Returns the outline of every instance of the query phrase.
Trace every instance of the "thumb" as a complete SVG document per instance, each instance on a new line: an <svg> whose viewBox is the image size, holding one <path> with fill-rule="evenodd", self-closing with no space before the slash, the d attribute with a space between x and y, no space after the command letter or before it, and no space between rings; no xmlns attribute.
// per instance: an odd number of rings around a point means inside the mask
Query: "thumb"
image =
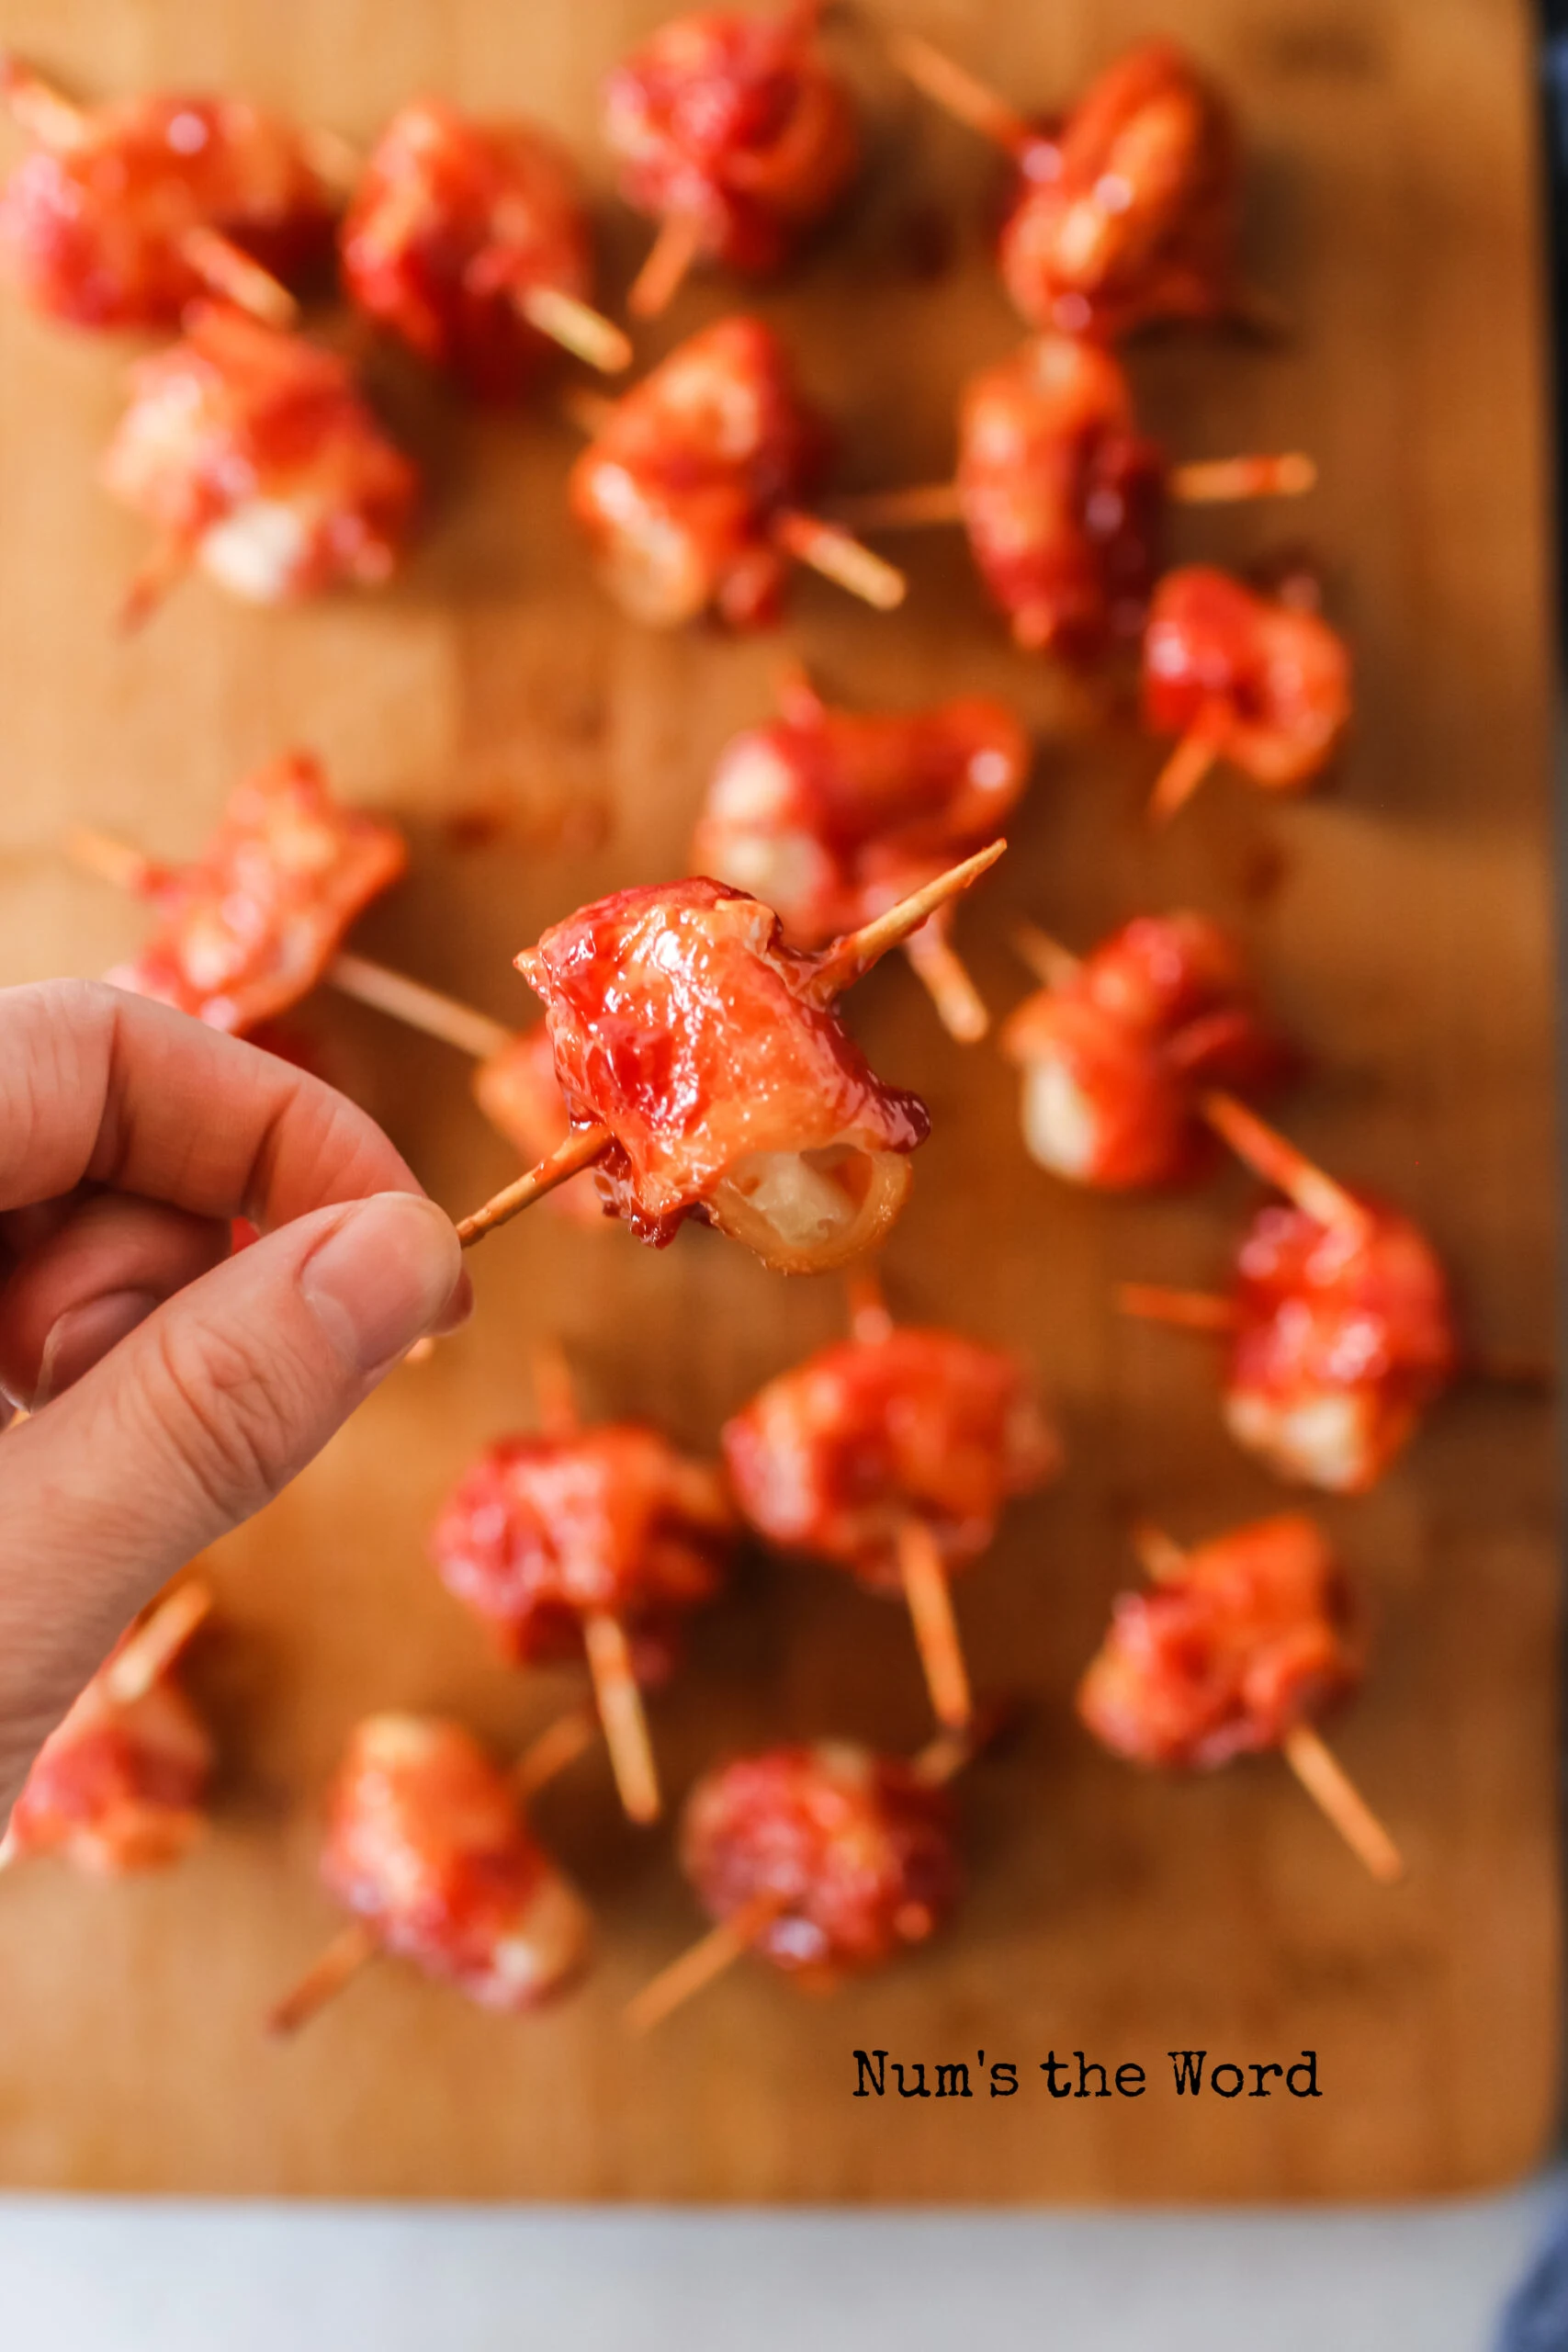
<svg viewBox="0 0 1568 2352"><path fill-rule="evenodd" d="M302 1468L418 1337L462 1320L469 1300L457 1236L446 1216L421 1194L397 1192L319 1210L291 1222L176 1293L39 1414L0 1439L0 1819L35 1748L96 1669L136 1611L192 1555L261 1508Z"/></svg>

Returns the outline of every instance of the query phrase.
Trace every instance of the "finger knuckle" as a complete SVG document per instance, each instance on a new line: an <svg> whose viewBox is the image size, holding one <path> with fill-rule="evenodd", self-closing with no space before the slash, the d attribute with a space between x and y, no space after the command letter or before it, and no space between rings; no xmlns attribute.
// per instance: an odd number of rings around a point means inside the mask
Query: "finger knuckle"
<svg viewBox="0 0 1568 2352"><path fill-rule="evenodd" d="M272 1498L298 1465L299 1383L288 1363L243 1331L171 1322L156 1334L156 1393L152 1399L162 1428L208 1503L225 1517L248 1516Z"/></svg>

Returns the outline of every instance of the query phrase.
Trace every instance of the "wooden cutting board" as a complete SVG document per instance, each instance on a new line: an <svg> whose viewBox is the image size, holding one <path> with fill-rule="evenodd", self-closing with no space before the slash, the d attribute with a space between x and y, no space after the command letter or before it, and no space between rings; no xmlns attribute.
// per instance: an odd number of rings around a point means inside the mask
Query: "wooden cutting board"
<svg viewBox="0 0 1568 2352"><path fill-rule="evenodd" d="M896 1306L1024 1349L1061 1408L1072 1464L1059 1488L1015 1512L959 1603L979 1680L1026 1681L1040 1713L1017 1751L975 1772L965 1793L973 1890L953 1932L922 1955L824 2004L748 1965L642 2047L622 2040L620 2004L697 1924L665 1837L627 1828L597 1758L549 1792L539 1820L603 1919L603 1960L580 1997L535 2021L496 2021L391 1963L374 1970L291 2049L263 2041L261 2012L336 1923L313 1878L317 1800L350 1724L372 1707L454 1708L507 1748L568 1703L572 1677L508 1673L424 1565L423 1536L446 1487L482 1441L529 1420L528 1335L559 1331L596 1411L656 1414L697 1446L760 1381L841 1328L838 1284L784 1282L701 1231L661 1255L536 1214L484 1248L471 1334L391 1382L289 1495L219 1554L223 1624L197 1668L227 1758L216 1836L174 1875L106 1891L38 1863L0 1889L0 2180L61 2188L484 2197L965 2200L1409 2195L1497 2184L1544 2150L1557 2087L1557 1483L1550 1406L1467 1386L1373 1497L1325 1507L1376 1622L1376 1669L1336 1742L1411 1859L1405 1888L1372 1887L1272 1759L1198 1782L1157 1782L1109 1761L1077 1729L1067 1701L1130 1563L1124 1528L1141 1511L1191 1537L1274 1508L1280 1494L1223 1437L1201 1347L1111 1316L1116 1278L1212 1279L1253 1194L1239 1174L1174 1204L1076 1197L1025 1160L1009 1069L946 1040L901 964L858 992L852 1015L880 1070L927 1093L936 1130L886 1264ZM0 310L0 979L102 968L141 922L55 854L67 819L99 823L175 856L197 846L236 775L289 744L319 748L345 794L407 824L414 874L357 944L511 1020L533 1010L509 959L547 921L611 888L679 872L705 777L727 734L764 712L778 660L798 652L831 695L873 707L974 687L1012 695L1040 738L1038 777L1002 872L961 925L977 980L998 1012L1024 990L1005 934L1021 910L1081 945L1134 910L1190 902L1236 925L1318 1066L1286 1124L1333 1168L1402 1200L1439 1238L1480 1345L1540 1358L1553 1340L1555 1195L1540 238L1528 10L1500 0L1187 0L1179 27L1236 94L1254 168L1250 269L1297 327L1278 350L1189 336L1146 346L1134 361L1149 423L1182 455L1304 445L1324 485L1302 509L1191 514L1181 551L1243 564L1286 538L1316 551L1360 659L1360 725L1337 792L1277 808L1225 777L1159 839L1139 817L1156 752L1099 698L1010 651L951 537L909 542L909 604L888 620L808 580L779 636L655 638L620 621L594 589L562 511L570 433L551 410L483 417L394 368L384 391L433 479L430 535L396 594L259 616L192 583L133 644L107 626L142 539L94 486L123 354ZM173 81L244 89L361 140L418 88L555 123L605 189L593 124L597 79L666 0L0 0L4 39L86 95ZM842 228L789 284L757 294L705 279L642 344L648 356L744 298L781 326L842 432L844 485L931 479L947 464L959 380L1017 336L986 257L993 161L886 73L864 21L835 32L876 108L871 167ZM837 1577L755 1563L706 1622L655 1726L671 1792L732 1746L829 1731L912 1747L925 1721L906 1623ZM330 1069L382 1116L439 1199L466 1209L512 1172L452 1054L324 995L302 1016ZM1052 106L1152 20L1133 0L891 4L873 17L915 23L1022 100ZM1023 2087L1005 2100L854 2100L856 2046L910 2061L1014 2061ZM1171 2048L1252 2064L1317 2052L1320 2098L1176 2098ZM1052 2050L1148 2070L1144 2098L1054 2101L1038 2066ZM604 195L605 286L617 300L647 238Z"/></svg>

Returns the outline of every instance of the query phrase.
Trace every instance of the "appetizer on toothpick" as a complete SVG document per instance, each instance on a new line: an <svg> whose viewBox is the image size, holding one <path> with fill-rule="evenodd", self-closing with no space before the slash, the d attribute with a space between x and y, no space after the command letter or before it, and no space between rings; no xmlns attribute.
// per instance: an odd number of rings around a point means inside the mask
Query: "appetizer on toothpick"
<svg viewBox="0 0 1568 2352"><path fill-rule="evenodd" d="M634 1821L652 1821L661 1810L659 1785L638 1687L638 1675L661 1679L674 1662L681 1615L714 1599L739 1527L720 1470L681 1454L653 1429L640 1423L580 1424L565 1357L553 1347L536 1355L540 1426L536 1434L506 1438L488 1447L454 1487L431 1533L430 1553L446 1586L483 1621L515 1664L585 1656L623 1805Z"/></svg>
<svg viewBox="0 0 1568 2352"><path fill-rule="evenodd" d="M1461 1356L1446 1276L1428 1241L1409 1219L1339 1185L1236 1101L1216 1093L1204 1098L1203 1114L1252 1170L1287 1194L1287 1203L1260 1209L1242 1238L1230 1291L1218 1296L1144 1284L1122 1284L1119 1301L1125 1313L1215 1335L1227 1346L1222 1410L1232 1437L1284 1478L1335 1492L1361 1492L1374 1485L1409 1441L1425 1412L1455 1377Z"/></svg>
<svg viewBox="0 0 1568 2352"><path fill-rule="evenodd" d="M533 380L551 345L563 347L599 369L614 372L630 365L631 346L624 333L591 306L593 259L581 185L571 161L548 135L525 123L474 121L438 99L422 98L403 106L385 129L363 168L340 238L344 286L355 307L432 364L450 371L483 399L513 400Z"/></svg>
<svg viewBox="0 0 1568 2352"><path fill-rule="evenodd" d="M111 1878L178 1861L206 1830L205 1802L213 1767L214 1745L209 1729L178 1679L179 1658L214 1605L211 1589L193 1576L172 1589L130 1629L42 1747L13 1809L0 1849L0 1868L32 1856L56 1852L89 1875Z"/></svg>
<svg viewBox="0 0 1568 2352"><path fill-rule="evenodd" d="M1134 919L1081 958L1027 924L1020 928L1017 944L1043 986L1013 1012L999 1035L1000 1049L1022 1072L1022 1126L1027 1149L1041 1166L1070 1182L1103 1189L1126 1190L1184 1183L1201 1174L1214 1154L1214 1136L1201 1109L1203 1094L1220 1085L1248 1094L1267 1091L1290 1073L1294 1058L1287 1043L1267 1024L1241 949L1221 926L1202 915L1184 911Z"/></svg>
<svg viewBox="0 0 1568 2352"><path fill-rule="evenodd" d="M216 294L278 325L289 324L297 309L284 281L309 270L329 254L338 202L338 145L323 134L299 130L243 101L160 93L88 108L76 105L14 57L0 55L0 103L37 144L0 190L0 254L28 302L50 316L95 329L173 327L198 294Z"/></svg>
<svg viewBox="0 0 1568 2352"><path fill-rule="evenodd" d="M1314 1521L1292 1513L1252 1524L1186 1551L1157 1531L1145 1527L1134 1538L1152 1589L1118 1597L1105 1642L1080 1681L1077 1710L1092 1735L1114 1753L1140 1764L1176 1770L1213 1770L1240 1756L1277 1748L1371 1874L1386 1884L1404 1875L1400 1854L1314 1728L1317 1717L1360 1681L1361 1657L1350 1633L1348 1597L1340 1567Z"/></svg>
<svg viewBox="0 0 1568 2352"><path fill-rule="evenodd" d="M758 900L703 878L616 893L554 926L516 963L546 1005L558 1076L572 1123L567 1142L457 1227L468 1247L583 1168L593 1164L603 1198L642 1240L662 1247L688 1216L715 1225L782 1272L828 1272L866 1252L892 1225L909 1190L908 1157L926 1137L930 1123L918 1097L883 1086L835 1016L834 999L940 907L980 877L1006 848L999 841L814 956L783 945L776 916Z"/></svg>
<svg viewBox="0 0 1568 2352"><path fill-rule="evenodd" d="M604 88L604 133L620 165L622 194L629 204L659 223L656 240L627 297L632 314L648 319L665 309L694 264L706 260L750 275L775 271L839 199L859 164L859 140L854 108L844 85L820 56L817 37L821 0L792 0L771 16L709 12L668 22L608 76Z"/></svg>
<svg viewBox="0 0 1568 2352"><path fill-rule="evenodd" d="M1316 482L1314 461L1299 453L1170 463L1159 445L1138 431L1127 378L1111 352L1057 334L1043 334L968 379L958 405L958 466L952 481L861 494L836 502L835 513L863 531L962 524L985 586L1021 649L1085 662L1140 635L1163 558L1167 507L1302 495Z"/></svg>
<svg viewBox="0 0 1568 2352"><path fill-rule="evenodd" d="M520 1781L529 1776L529 1758L511 1776L496 1765L459 1723L405 1713L384 1713L358 1724L329 1794L327 1828L320 1869L324 1885L355 1917L268 2017L269 2031L285 2035L298 2030L371 1960L383 1953L410 1961L435 1981L451 1984L483 2007L513 2014L533 2010L570 1988L583 1975L591 1956L591 1917L582 1900L532 1835L524 1815ZM552 1751L551 1765L570 1758Z"/></svg>
<svg viewBox="0 0 1568 2352"><path fill-rule="evenodd" d="M683 1807L680 1863L716 1926L652 1980L626 2008L626 2024L635 2035L650 2030L749 1951L755 1952L811 1990L829 1991L845 1975L883 1965L931 1936L949 1917L962 1890L955 1812L945 1784L985 1747L1003 1719L992 1711L969 1732L942 1734L912 1760L878 1756L857 1743L839 1739L784 1746L732 1760L698 1781Z"/></svg>
<svg viewBox="0 0 1568 2352"><path fill-rule="evenodd" d="M782 681L777 718L737 736L720 755L693 842L693 868L756 895L778 914L785 944L810 951L865 922L992 838L1023 793L1032 760L1030 741L1015 713L995 699L971 695L912 712L853 713L827 706L799 669ZM986 1034L989 1017L952 944L952 908L944 907L905 941L905 951L951 1034L968 1043Z"/></svg>
<svg viewBox="0 0 1568 2352"><path fill-rule="evenodd" d="M359 963L341 956L342 942L360 911L407 870L407 847L398 828L335 803L318 761L296 752L240 782L202 855L185 866L164 866L129 845L79 827L67 839L74 861L152 903L160 918L153 934L135 958L107 975L114 986L168 1003L217 1028L243 1035L291 1008L324 978L352 983Z"/></svg>
<svg viewBox="0 0 1568 2352"><path fill-rule="evenodd" d="M124 626L138 627L192 565L242 601L267 605L297 600L338 585L384 585L398 567L420 492L418 469L384 433L342 359L303 339L229 307L200 303L187 312L182 341L137 363L130 371L131 400L103 460L102 481L111 494L153 526L156 542L121 608Z"/></svg>
<svg viewBox="0 0 1568 2352"><path fill-rule="evenodd" d="M1341 744L1351 718L1351 665L1346 642L1312 605L1298 598L1269 598L1215 568L1191 565L1167 574L1154 594L1143 644L1144 716L1151 730L1181 738L1153 788L1150 816L1164 822L1182 808L1216 762L1226 760L1268 792L1303 791L1322 776Z"/></svg>
<svg viewBox="0 0 1568 2352"><path fill-rule="evenodd" d="M684 342L637 384L593 415L593 438L573 464L569 491L571 514L586 536L608 594L636 620L663 628L680 626L709 612L733 629L764 625L777 618L792 563L804 562L876 607L891 610L904 599L904 577L839 526L807 510L829 458L827 429L798 393L785 351L773 331L756 319L732 316Z"/></svg>
<svg viewBox="0 0 1568 2352"><path fill-rule="evenodd" d="M1167 39L1141 41L1105 69L1059 124L1037 126L919 36L900 34L890 44L897 63L934 100L998 146L1017 166L1017 182L998 249L1003 284L1021 314L1032 325L1111 342L1152 322L1207 322L1258 314L1259 306L1241 289L1237 260L1240 184L1239 147L1227 105L1185 51Z"/></svg>
<svg viewBox="0 0 1568 2352"><path fill-rule="evenodd" d="M936 1718L950 1729L965 1726L972 1712L969 1680L952 1607L950 1577L974 1565L991 1544L1004 1503L1039 1488L1061 1467L1061 1445L1019 1360L949 1330L895 1326L868 1276L857 1283L851 1333L772 1381L725 1426L722 1442L732 1487L745 1518L771 1544L842 1567L869 1589L906 1600Z"/></svg>

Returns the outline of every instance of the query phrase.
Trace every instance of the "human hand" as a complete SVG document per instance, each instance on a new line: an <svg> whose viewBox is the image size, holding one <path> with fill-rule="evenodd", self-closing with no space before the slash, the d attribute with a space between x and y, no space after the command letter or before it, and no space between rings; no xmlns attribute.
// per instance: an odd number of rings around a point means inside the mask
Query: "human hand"
<svg viewBox="0 0 1568 2352"><path fill-rule="evenodd" d="M197 1550L260 1509L309 1461L419 1336L456 1329L471 1304L455 1231L373 1122L327 1085L265 1052L103 984L65 981L0 990L0 1429L21 1405L34 1417L0 1435L0 1826L38 1748L139 1609ZM261 1229L256 1245L231 1257L231 1219L243 1215Z"/></svg>

